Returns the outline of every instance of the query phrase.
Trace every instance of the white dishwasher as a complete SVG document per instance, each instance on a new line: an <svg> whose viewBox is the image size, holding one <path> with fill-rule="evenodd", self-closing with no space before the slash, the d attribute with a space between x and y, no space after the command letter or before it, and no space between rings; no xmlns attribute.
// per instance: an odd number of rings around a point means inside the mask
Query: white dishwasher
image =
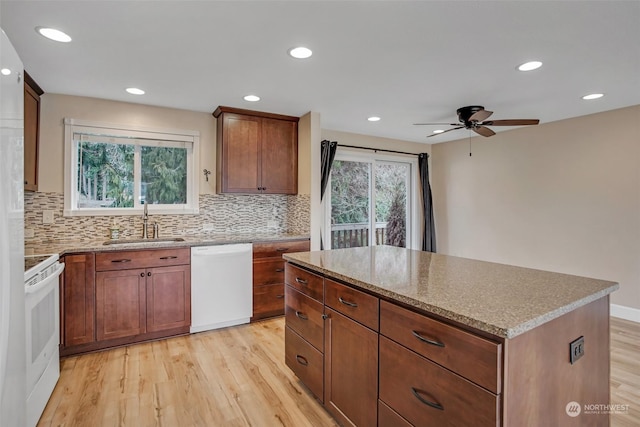
<svg viewBox="0 0 640 427"><path fill-rule="evenodd" d="M253 312L252 295L252 244L234 244L211 246L191 247L191 312L192 318L190 332L192 333L246 323L248 323Z"/></svg>

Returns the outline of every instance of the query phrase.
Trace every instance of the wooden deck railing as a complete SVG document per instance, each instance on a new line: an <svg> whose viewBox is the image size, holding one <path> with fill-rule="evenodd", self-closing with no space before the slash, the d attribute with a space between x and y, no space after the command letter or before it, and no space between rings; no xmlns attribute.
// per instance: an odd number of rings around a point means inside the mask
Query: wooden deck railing
<svg viewBox="0 0 640 427"><path fill-rule="evenodd" d="M369 223L352 223L350 224L333 224L331 228L331 249L369 246ZM386 222L381 222L376 224L375 235L375 239L376 245L381 245L385 243Z"/></svg>

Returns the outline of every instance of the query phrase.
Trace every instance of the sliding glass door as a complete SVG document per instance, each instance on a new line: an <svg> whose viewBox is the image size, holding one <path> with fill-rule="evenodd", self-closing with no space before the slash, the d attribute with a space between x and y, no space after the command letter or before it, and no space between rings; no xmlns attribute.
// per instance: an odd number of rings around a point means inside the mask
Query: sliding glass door
<svg viewBox="0 0 640 427"><path fill-rule="evenodd" d="M333 249L377 245L391 245L401 247L409 247L412 229L411 206L412 172L415 162L388 156L353 153L347 154L339 152L333 164L330 180L325 197L327 205L326 213L325 240L330 244L324 245Z"/></svg>

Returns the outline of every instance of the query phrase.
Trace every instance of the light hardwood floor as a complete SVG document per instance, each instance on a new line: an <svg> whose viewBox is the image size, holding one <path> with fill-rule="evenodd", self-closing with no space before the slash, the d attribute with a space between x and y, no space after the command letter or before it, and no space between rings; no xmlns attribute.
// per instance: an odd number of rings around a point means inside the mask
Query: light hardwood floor
<svg viewBox="0 0 640 427"><path fill-rule="evenodd" d="M60 379L38 425L43 426L155 426L178 427L203 426L254 426L259 427L282 426L333 426L337 425L284 364L284 318L279 318L253 324L185 336L64 359ZM611 404L629 405L629 411L611 416L611 427L640 426L640 324L612 318L611 327Z"/></svg>

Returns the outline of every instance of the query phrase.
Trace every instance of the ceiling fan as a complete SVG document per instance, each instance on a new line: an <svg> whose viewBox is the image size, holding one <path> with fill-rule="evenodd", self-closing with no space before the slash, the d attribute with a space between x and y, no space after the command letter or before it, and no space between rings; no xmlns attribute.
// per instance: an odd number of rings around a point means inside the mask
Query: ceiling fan
<svg viewBox="0 0 640 427"><path fill-rule="evenodd" d="M457 109L458 118L460 123L417 123L414 125L445 125L456 126L441 132L426 136L432 137L455 130L464 128L472 130L482 136L487 137L495 135L495 132L486 126L514 126L537 125L540 121L537 119L517 119L495 120L487 120L494 112L485 110L483 106L468 106Z"/></svg>

